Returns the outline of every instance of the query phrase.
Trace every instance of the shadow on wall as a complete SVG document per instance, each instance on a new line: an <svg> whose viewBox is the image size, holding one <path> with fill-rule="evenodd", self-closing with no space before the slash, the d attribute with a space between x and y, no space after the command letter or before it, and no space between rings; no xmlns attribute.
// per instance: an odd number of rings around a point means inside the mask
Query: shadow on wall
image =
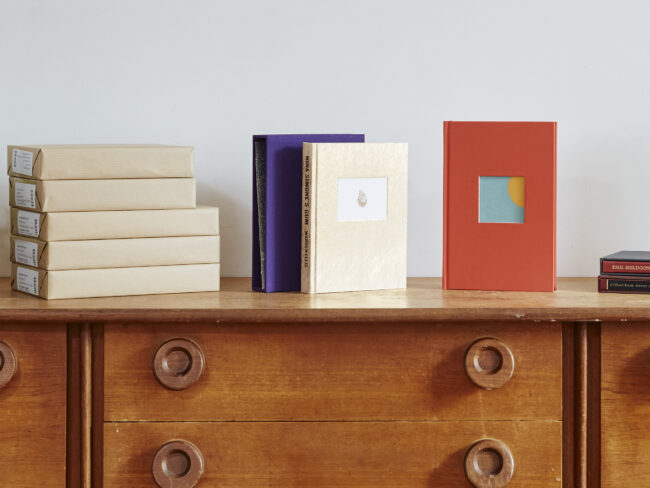
<svg viewBox="0 0 650 488"><path fill-rule="evenodd" d="M596 276L599 272L599 259L603 256L624 249L645 249L647 245L645 199L636 191L631 191L635 184L650 177L650 169L644 159L643 143L632 134L623 137L610 132L582 134L573 126L568 126L560 137L563 144L558 147L557 257L559 276ZM563 175L570 174L576 175L570 178Z"/></svg>
<svg viewBox="0 0 650 488"><path fill-rule="evenodd" d="M251 231L252 223L250 206L244 206L239 204L225 193L215 190L214 188L197 181L197 204L210 205L219 207L219 230L221 237L220 241L221 273L221 277L240 276L251 276Z"/></svg>

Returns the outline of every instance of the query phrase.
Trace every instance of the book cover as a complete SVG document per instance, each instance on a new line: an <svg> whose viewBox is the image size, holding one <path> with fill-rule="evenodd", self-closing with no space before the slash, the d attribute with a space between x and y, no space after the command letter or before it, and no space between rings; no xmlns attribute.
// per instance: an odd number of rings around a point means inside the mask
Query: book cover
<svg viewBox="0 0 650 488"><path fill-rule="evenodd" d="M86 240L66 241L46 241L10 235L10 258L12 262L48 270L85 269L104 268L220 263L220 236L199 236Z"/></svg>
<svg viewBox="0 0 650 488"><path fill-rule="evenodd" d="M170 177L174 178L193 177L194 151L193 147L156 145L128 145L43 145L9 146L7 152L8 175L41 180L91 179L147 178L157 178Z"/></svg>
<svg viewBox="0 0 650 488"><path fill-rule="evenodd" d="M556 287L556 134L557 124L553 122L444 122L444 188L443 289L507 290L518 291L553 291Z"/></svg>
<svg viewBox="0 0 650 488"><path fill-rule="evenodd" d="M319 293L402 288L406 287L407 206L408 146L402 143L371 143L359 144L305 143L303 153L304 160L303 182L302 293Z"/></svg>
<svg viewBox="0 0 650 488"><path fill-rule="evenodd" d="M196 183L194 178L119 179L77 180L35 180L10 177L9 186L10 206L41 212L56 212L121 210L196 208Z"/></svg>
<svg viewBox="0 0 650 488"><path fill-rule="evenodd" d="M220 264L203 264L139 267L75 270L67 270L49 271L22 265L12 264L11 287L15 290L48 299L60 299L178 293L219 291L220 283Z"/></svg>
<svg viewBox="0 0 650 488"><path fill-rule="evenodd" d="M290 134L288 135L253 135L253 211L252 286L253 290L267 292L300 291L301 282L300 255L301 251L302 201L301 193L302 183L302 142L362 142L366 139L363 134Z"/></svg>
<svg viewBox="0 0 650 488"><path fill-rule="evenodd" d="M62 241L104 239L193 236L208 236L219 235L219 211L218 207L198 206L194 209L135 210L71 212L54 212L46 213L10 208L10 230L11 234L39 239L43 241Z"/></svg>
<svg viewBox="0 0 650 488"><path fill-rule="evenodd" d="M604 257L600 259L601 274L629 274L633 275L637 274L641 275L650 274L650 252L640 251L620 251Z"/></svg>

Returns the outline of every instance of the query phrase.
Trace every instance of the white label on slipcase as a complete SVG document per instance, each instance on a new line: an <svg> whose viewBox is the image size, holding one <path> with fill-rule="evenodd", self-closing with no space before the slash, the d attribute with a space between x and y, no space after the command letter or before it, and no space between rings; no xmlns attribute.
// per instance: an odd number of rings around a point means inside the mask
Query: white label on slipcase
<svg viewBox="0 0 650 488"><path fill-rule="evenodd" d="M338 188L337 221L367 221L386 220L387 216L387 178L342 178L338 179Z"/></svg>
<svg viewBox="0 0 650 488"><path fill-rule="evenodd" d="M33 237L39 237L40 233L40 215L37 213L21 210L19 210L17 216L17 223L18 233L21 235Z"/></svg>
<svg viewBox="0 0 650 488"><path fill-rule="evenodd" d="M38 296L38 271L24 268L17 266L17 274L16 278L18 290Z"/></svg>
<svg viewBox="0 0 650 488"><path fill-rule="evenodd" d="M20 183L16 182L15 185L15 202L17 206L32 208L36 208L36 200L35 196L36 192L36 185L32 184Z"/></svg>
<svg viewBox="0 0 650 488"><path fill-rule="evenodd" d="M38 244L33 242L18 240L14 240L14 254L16 262L19 263L35 267L39 266L38 265Z"/></svg>
<svg viewBox="0 0 650 488"><path fill-rule="evenodd" d="M12 168L13 172L25 175L32 176L33 174L33 155L31 152L18 149L13 149L12 158Z"/></svg>

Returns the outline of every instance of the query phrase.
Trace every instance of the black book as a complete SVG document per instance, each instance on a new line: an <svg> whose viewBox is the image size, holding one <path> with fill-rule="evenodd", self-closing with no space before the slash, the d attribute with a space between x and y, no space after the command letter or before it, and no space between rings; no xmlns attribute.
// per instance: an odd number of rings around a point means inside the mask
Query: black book
<svg viewBox="0 0 650 488"><path fill-rule="evenodd" d="M646 276L650 277L650 252L644 251L620 251L604 257L600 259L600 274L605 275L615 274L622 275L629 275Z"/></svg>

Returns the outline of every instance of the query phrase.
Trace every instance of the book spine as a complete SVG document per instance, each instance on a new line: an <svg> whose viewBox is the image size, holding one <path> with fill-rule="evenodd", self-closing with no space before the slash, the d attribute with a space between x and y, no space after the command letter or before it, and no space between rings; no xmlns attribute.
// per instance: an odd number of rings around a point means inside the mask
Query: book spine
<svg viewBox="0 0 650 488"><path fill-rule="evenodd" d="M449 289L449 284L448 267L449 251L447 242L448 238L448 220L449 204L448 206L449 192L448 176L449 170L449 140L450 122L446 121L443 124L444 165L443 168L443 256L442 279L442 285L443 289Z"/></svg>
<svg viewBox="0 0 650 488"><path fill-rule="evenodd" d="M301 293L315 293L315 265L314 261L315 257L315 196L313 193L315 186L314 182L315 178L314 152L312 143L303 143L303 176L302 193L303 197L302 206L302 232L301 247L302 251L301 262Z"/></svg>
<svg viewBox="0 0 650 488"><path fill-rule="evenodd" d="M650 293L650 278L646 279L636 279L614 278L601 276L599 279L599 284L598 288L599 292L615 292L638 293Z"/></svg>
<svg viewBox="0 0 650 488"><path fill-rule="evenodd" d="M554 290L557 290L557 122L553 122L553 127L553 272Z"/></svg>
<svg viewBox="0 0 650 488"><path fill-rule="evenodd" d="M631 274L650 274L650 262L632 261L618 261L602 260L601 273Z"/></svg>

